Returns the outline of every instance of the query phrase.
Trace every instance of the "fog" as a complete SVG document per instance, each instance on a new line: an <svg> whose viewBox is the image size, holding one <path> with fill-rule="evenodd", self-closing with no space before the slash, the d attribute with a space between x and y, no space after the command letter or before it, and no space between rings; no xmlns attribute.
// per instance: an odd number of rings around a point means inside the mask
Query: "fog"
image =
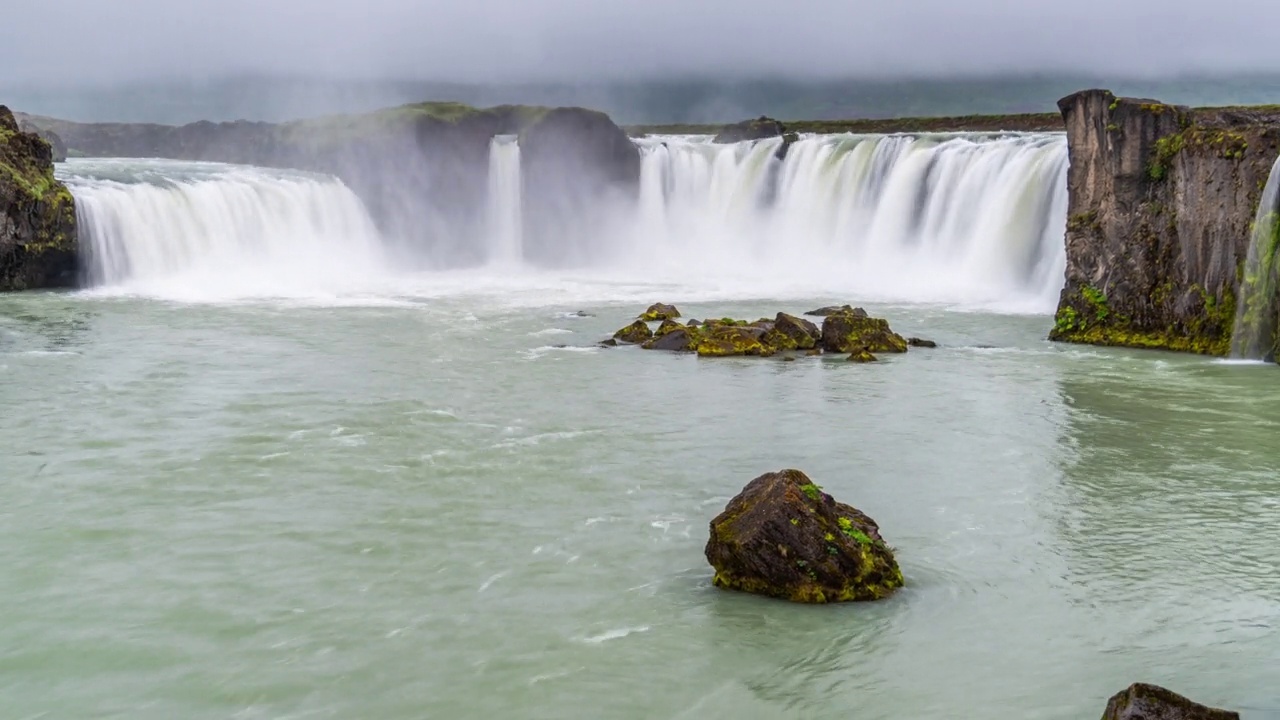
<svg viewBox="0 0 1280 720"><path fill-rule="evenodd" d="M1130 76L1271 69L1280 66L1280 43L1275 42L1274 0L1226 0L1210 3L1175 0L1077 0L1068 3L1019 0L898 0L794 0L790 3L756 0L649 0L626 3L577 0L138 0L60 0L56 3L8 2L0 29L0 85L41 83L96 84L143 79L220 77L235 74L304 74L323 77L431 79L478 83L689 77L779 76L793 78L869 77L1072 71Z"/></svg>

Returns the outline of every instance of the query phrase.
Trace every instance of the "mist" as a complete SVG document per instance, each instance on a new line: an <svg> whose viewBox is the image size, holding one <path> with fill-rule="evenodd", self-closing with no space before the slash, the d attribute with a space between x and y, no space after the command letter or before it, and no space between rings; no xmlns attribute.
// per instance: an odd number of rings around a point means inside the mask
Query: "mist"
<svg viewBox="0 0 1280 720"><path fill-rule="evenodd" d="M441 80L471 83L614 80L690 77L855 78L1057 72L1142 76L1263 70L1280 65L1280 44L1274 41L1272 0L1226 0L1217 3L1141 0L1080 0L1070 3L1009 0L912 0L897 3L802 0L787 4L757 0L649 0L624 4L565 0L474 0L470 2L395 0L131 0L127 3L63 0L57 3L16 3L6 9L0 39L6 61L0 66L0 83L102 84L136 80L289 74L354 79L391 78Z"/></svg>

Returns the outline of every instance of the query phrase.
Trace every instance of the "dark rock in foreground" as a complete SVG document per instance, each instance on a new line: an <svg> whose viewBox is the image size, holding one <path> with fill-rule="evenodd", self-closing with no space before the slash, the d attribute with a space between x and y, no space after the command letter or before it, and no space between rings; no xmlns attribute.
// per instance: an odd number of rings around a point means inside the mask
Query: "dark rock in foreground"
<svg viewBox="0 0 1280 720"><path fill-rule="evenodd" d="M1239 713L1207 707L1162 687L1138 682L1111 698L1101 720L1239 720Z"/></svg>
<svg viewBox="0 0 1280 720"><path fill-rule="evenodd" d="M877 600L888 596L905 583L892 551L882 540L876 522L856 508L835 501L797 469L765 474L750 482L710 524L710 537L704 553L716 572L713 582L718 587L806 603Z"/></svg>

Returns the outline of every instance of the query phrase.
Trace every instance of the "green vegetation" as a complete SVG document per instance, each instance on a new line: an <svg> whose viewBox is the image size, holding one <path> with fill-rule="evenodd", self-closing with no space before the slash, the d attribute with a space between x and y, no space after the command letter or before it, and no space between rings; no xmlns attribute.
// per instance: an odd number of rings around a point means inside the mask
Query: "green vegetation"
<svg viewBox="0 0 1280 720"><path fill-rule="evenodd" d="M1200 299L1201 307L1189 314L1193 319L1184 324L1152 329L1136 327L1131 318L1111 308L1102 290L1086 285L1062 303L1056 315L1050 339L1058 341L1098 345L1170 350L1210 355L1224 356L1229 353L1236 303L1234 295L1229 288L1224 291L1221 301L1197 284L1191 287ZM1172 288L1167 285L1155 288L1149 295L1154 302L1166 303L1172 300Z"/></svg>
<svg viewBox="0 0 1280 720"><path fill-rule="evenodd" d="M818 501L821 495L821 487L813 483L810 483L800 486L801 492L812 501Z"/></svg>

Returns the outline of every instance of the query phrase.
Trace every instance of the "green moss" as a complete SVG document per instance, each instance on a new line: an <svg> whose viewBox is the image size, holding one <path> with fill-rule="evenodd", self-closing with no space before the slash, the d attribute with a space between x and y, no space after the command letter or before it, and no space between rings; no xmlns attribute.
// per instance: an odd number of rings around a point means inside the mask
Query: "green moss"
<svg viewBox="0 0 1280 720"><path fill-rule="evenodd" d="M1161 181L1166 177L1176 155L1183 151L1186 139L1183 133L1179 133L1161 138L1156 141L1153 156L1148 168L1148 176L1155 181Z"/></svg>
<svg viewBox="0 0 1280 720"><path fill-rule="evenodd" d="M1095 345L1158 349L1222 356L1229 352L1235 311L1235 298L1230 289L1224 290L1222 299L1218 300L1199 285L1193 285L1191 289L1200 295L1202 307L1185 325L1150 329L1134 327L1130 318L1111 309L1102 290L1085 285L1072 297L1067 297L1057 312L1050 340ZM1163 304L1172 298L1173 288L1167 284L1150 293L1153 301L1158 297Z"/></svg>
<svg viewBox="0 0 1280 720"><path fill-rule="evenodd" d="M800 486L801 492L812 501L818 501L821 495L821 488L813 483L809 483Z"/></svg>

